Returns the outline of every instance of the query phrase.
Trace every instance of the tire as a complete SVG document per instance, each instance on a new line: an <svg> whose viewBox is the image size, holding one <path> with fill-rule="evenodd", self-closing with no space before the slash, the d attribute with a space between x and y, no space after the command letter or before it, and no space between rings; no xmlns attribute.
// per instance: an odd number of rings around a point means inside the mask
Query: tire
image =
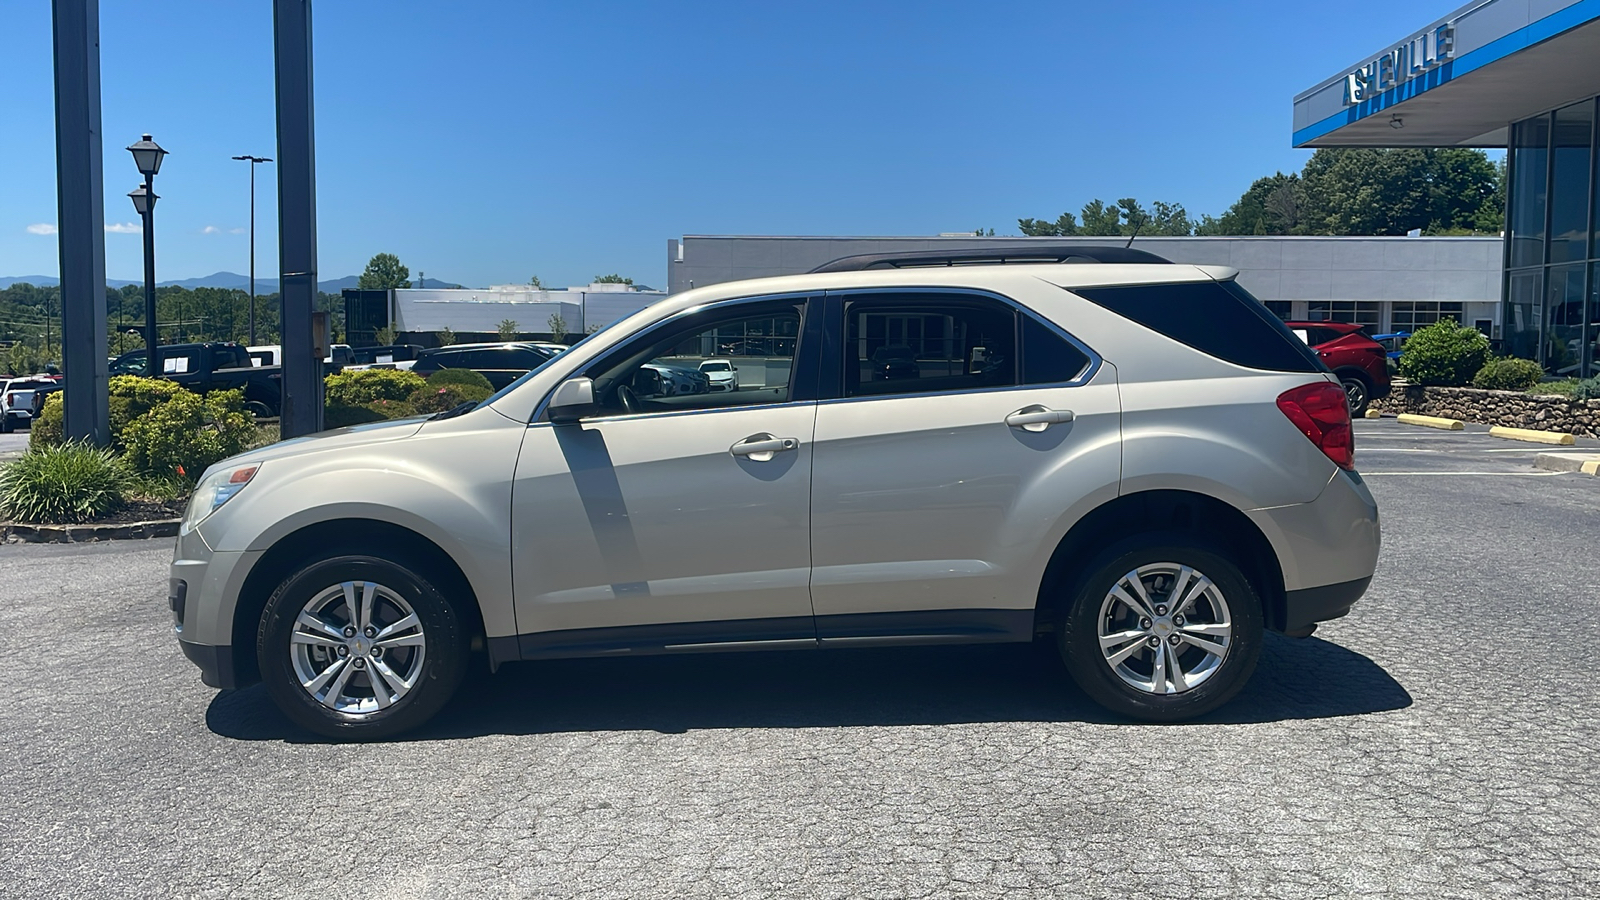
<svg viewBox="0 0 1600 900"><path fill-rule="evenodd" d="M1254 671L1262 644L1263 622L1260 598L1237 566L1220 553L1182 534L1156 534L1124 542L1101 555L1078 585L1058 626L1059 647L1071 676L1090 698L1112 712L1140 720L1165 723L1185 721L1219 708L1241 690ZM1180 584L1187 602L1176 611L1164 600ZM1157 690L1156 649L1148 645L1151 638L1161 641L1161 676ZM1133 595L1131 577L1137 573L1146 598ZM1172 676L1173 637L1180 641L1175 652L1181 677ZM1133 608L1147 598L1144 615L1134 616ZM1196 573L1210 582L1196 593ZM1132 606L1114 592L1135 601ZM1102 635L1110 640L1102 651ZM1192 573L1183 582L1185 567Z"/></svg>
<svg viewBox="0 0 1600 900"><path fill-rule="evenodd" d="M277 706L298 725L316 733L345 740L372 740L390 737L416 727L433 717L457 690L469 662L469 637L452 605L420 574L375 556L347 555L312 562L285 580L267 602L258 631L257 658L265 687ZM366 614L371 631L345 633ZM366 598L372 597L370 614L366 613Z"/></svg>
<svg viewBox="0 0 1600 900"><path fill-rule="evenodd" d="M1339 373L1342 389L1344 389L1352 418L1359 418L1364 415L1370 403L1372 391L1371 385L1365 376L1348 373Z"/></svg>
<svg viewBox="0 0 1600 900"><path fill-rule="evenodd" d="M0 413L0 433L9 434L13 433L14 427L11 417L5 413Z"/></svg>
<svg viewBox="0 0 1600 900"><path fill-rule="evenodd" d="M266 403L256 400L245 401L244 409L257 419L272 418L275 414L272 409Z"/></svg>

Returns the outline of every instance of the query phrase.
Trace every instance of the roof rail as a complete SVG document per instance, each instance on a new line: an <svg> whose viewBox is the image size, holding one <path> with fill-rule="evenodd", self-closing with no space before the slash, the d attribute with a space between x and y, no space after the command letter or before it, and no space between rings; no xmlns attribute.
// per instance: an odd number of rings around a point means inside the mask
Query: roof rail
<svg viewBox="0 0 1600 900"><path fill-rule="evenodd" d="M1012 246L1000 248L973 248L950 250L931 250L859 255L839 258L814 268L811 273L862 271L871 269L941 267L975 265L1087 263L1092 264L1171 264L1169 260L1146 251L1122 247L1054 244L1042 244L1033 246Z"/></svg>

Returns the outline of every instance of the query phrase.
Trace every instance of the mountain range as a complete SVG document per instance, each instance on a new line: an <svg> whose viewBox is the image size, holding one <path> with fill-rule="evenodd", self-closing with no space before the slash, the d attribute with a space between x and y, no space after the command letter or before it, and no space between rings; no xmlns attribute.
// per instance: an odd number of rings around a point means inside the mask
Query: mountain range
<svg viewBox="0 0 1600 900"><path fill-rule="evenodd" d="M245 275L224 271L201 277L176 280L159 281L157 286L178 286L190 289L203 287L244 290L249 289L249 278ZM28 283L37 286L54 286L59 284L59 277L38 275L34 276L0 276L0 289L19 283ZM358 287L359 276L351 275L336 279L319 281L318 288L321 292L338 293L341 289ZM256 294L272 294L279 290L278 278L258 276L255 283ZM420 282L413 282L413 287L440 288L458 288L462 286L436 279L424 279ZM135 280L107 279L107 286L114 288L143 283Z"/></svg>

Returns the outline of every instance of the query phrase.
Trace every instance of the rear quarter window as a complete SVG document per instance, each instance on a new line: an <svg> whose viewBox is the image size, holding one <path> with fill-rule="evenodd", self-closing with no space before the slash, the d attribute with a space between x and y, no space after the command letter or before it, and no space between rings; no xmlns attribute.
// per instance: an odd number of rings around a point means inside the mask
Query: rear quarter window
<svg viewBox="0 0 1600 900"><path fill-rule="evenodd" d="M1326 371L1313 350L1291 332L1285 324L1236 283L1210 281L1075 289L1071 292L1147 328L1211 356L1236 365L1257 370L1305 373Z"/></svg>

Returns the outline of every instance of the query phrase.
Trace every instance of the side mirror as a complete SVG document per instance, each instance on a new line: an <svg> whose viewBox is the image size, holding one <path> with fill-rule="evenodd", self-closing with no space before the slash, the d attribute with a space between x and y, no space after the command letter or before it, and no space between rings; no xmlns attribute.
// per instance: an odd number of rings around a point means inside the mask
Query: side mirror
<svg viewBox="0 0 1600 900"><path fill-rule="evenodd" d="M575 422L596 412L593 383L592 379L585 377L578 377L567 380L557 387L551 396L547 408L547 414L550 421L557 424Z"/></svg>

